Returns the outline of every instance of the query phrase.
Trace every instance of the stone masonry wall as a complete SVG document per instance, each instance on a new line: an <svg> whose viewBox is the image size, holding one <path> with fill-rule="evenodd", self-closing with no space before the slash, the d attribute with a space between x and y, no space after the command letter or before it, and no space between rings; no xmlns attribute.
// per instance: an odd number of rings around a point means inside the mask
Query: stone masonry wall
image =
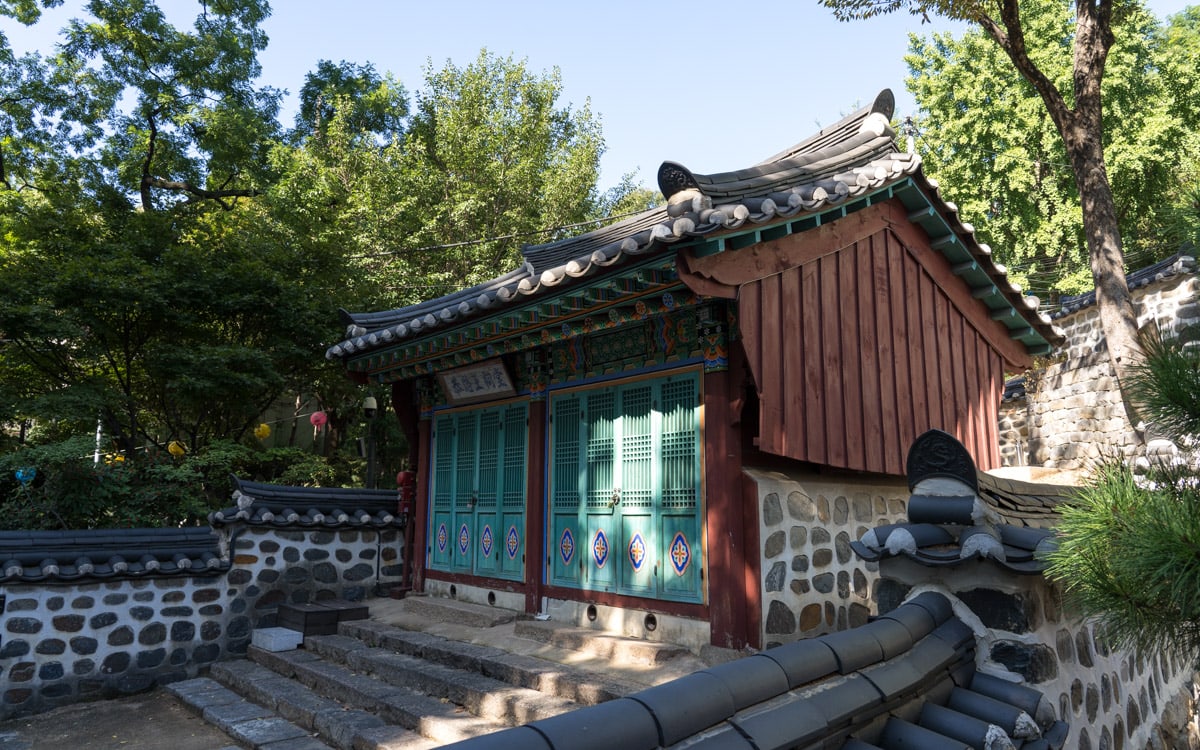
<svg viewBox="0 0 1200 750"><path fill-rule="evenodd" d="M1004 402L1000 415L1001 460L1005 466L1027 465L1061 469L1085 469L1097 461L1118 458L1128 460L1137 457L1140 445L1126 417L1106 348L1097 305L1092 305L1054 321L1065 331L1067 341L1050 363L1029 373L1026 379L1026 397ZM1166 277L1133 291L1139 328L1155 323L1165 332L1176 332L1200 326L1200 276L1187 272Z"/></svg>
<svg viewBox="0 0 1200 750"><path fill-rule="evenodd" d="M863 624L872 612L873 591L877 576L878 564L860 561L848 544L874 526L904 520L908 490L902 480L830 479L819 475L747 469L748 478L757 484L760 523L763 623L762 641L765 648Z"/></svg>
<svg viewBox="0 0 1200 750"><path fill-rule="evenodd" d="M232 537L235 550L232 568L222 576L181 576L101 582L0 585L0 720L43 711L64 704L137 692L153 686L196 676L214 661L245 654L253 628L275 625L277 604L329 598L363 599L377 583L385 585L401 582L401 535L398 531L350 530L345 531L248 529L234 525L221 529L226 545Z"/></svg>
<svg viewBox="0 0 1200 750"><path fill-rule="evenodd" d="M930 589L947 595L954 604L956 615L974 629L981 643L979 669L1026 683L1043 692L1055 707L1057 717L1069 723L1071 728L1065 747L1074 750L1110 750L1175 747L1188 748L1188 735L1195 732L1197 715L1191 666L1168 656L1139 657L1131 653L1111 651L1097 635L1094 626L1065 610L1059 589L1039 575L1015 576L982 561L969 561L952 568L928 568L906 559L890 558L883 563L879 588L879 611L889 611L909 597Z"/></svg>

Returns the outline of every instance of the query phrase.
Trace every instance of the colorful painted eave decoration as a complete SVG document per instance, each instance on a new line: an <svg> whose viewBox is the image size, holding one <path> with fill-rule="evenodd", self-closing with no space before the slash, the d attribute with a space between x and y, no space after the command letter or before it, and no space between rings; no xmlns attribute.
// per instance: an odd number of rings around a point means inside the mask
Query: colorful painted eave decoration
<svg viewBox="0 0 1200 750"><path fill-rule="evenodd" d="M383 383L409 379L483 361L500 355L524 351L599 331L614 329L701 303L701 298L676 282L655 288L628 303L608 308L591 315L575 316L557 325L546 324L503 339L485 340L487 329L495 324L494 320L482 321L474 326L469 336L461 330L450 331L438 336L401 346L348 362L350 371L368 373L368 377L377 382ZM458 342L465 339L477 341L476 345L463 347ZM450 352L439 357L439 352Z"/></svg>

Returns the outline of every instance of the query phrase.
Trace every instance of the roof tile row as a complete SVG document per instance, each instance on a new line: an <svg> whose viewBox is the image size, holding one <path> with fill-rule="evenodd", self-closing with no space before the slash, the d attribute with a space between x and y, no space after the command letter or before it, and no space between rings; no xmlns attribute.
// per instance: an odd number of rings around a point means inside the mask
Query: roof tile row
<svg viewBox="0 0 1200 750"><path fill-rule="evenodd" d="M973 747L1014 747L1014 742L1031 741L1058 749L1066 735L1066 725L1054 721L1050 704L1038 691L975 672L976 639L971 629L955 617L948 599L928 591L860 628L784 645L613 701L452 745L462 750L539 749L598 750L602 748L696 750L782 750L786 748L913 748L966 747L967 738L991 737L998 743Z"/></svg>

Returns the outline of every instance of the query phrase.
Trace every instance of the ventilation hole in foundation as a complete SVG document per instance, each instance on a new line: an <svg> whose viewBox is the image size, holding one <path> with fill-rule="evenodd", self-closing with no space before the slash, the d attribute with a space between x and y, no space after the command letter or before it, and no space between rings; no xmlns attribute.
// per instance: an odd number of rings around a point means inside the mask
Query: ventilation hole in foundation
<svg viewBox="0 0 1200 750"><path fill-rule="evenodd" d="M449 589L450 599L457 599L457 591L456 586L452 584Z"/></svg>
<svg viewBox="0 0 1200 750"><path fill-rule="evenodd" d="M654 614L647 614L644 619L644 626L647 632L654 632L657 627L657 620Z"/></svg>
<svg viewBox="0 0 1200 750"><path fill-rule="evenodd" d="M587 608L586 613L587 618L590 622L594 622L597 618L597 610L594 604L590 604Z"/></svg>
<svg viewBox="0 0 1200 750"><path fill-rule="evenodd" d="M496 596L494 592L489 591L487 597L488 604L495 607L496 600Z"/></svg>

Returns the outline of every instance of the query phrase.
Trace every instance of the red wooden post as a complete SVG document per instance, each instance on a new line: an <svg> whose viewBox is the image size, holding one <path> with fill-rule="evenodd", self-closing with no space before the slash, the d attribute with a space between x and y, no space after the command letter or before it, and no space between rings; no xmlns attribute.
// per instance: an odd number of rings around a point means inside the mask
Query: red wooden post
<svg viewBox="0 0 1200 750"><path fill-rule="evenodd" d="M426 559L427 528L430 503L431 444L432 420L423 419L418 422L418 470L416 499L414 503L412 526L414 530L412 548L410 552L411 578L413 590L419 592L424 590L424 583Z"/></svg>
<svg viewBox="0 0 1200 750"><path fill-rule="evenodd" d="M524 573L525 589L525 609L527 613L539 612L542 589L544 562L546 557L545 516L547 509L544 501L546 466L546 400L530 401L528 414L529 422L528 428L526 516Z"/></svg>

